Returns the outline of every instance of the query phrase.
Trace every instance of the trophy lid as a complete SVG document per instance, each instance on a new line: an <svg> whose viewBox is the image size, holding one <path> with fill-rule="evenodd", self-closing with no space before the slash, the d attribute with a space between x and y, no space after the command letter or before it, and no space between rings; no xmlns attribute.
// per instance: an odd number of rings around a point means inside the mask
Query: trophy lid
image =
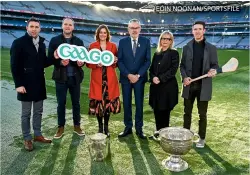
<svg viewBox="0 0 250 175"><path fill-rule="evenodd" d="M107 135L106 135L102 133L97 133L95 134L90 136L90 139L94 141L101 141L106 139Z"/></svg>
<svg viewBox="0 0 250 175"><path fill-rule="evenodd" d="M159 132L160 137L163 138L171 140L180 141L186 140L190 140L192 139L194 134L189 130L184 128L178 127L168 127L161 129Z"/></svg>

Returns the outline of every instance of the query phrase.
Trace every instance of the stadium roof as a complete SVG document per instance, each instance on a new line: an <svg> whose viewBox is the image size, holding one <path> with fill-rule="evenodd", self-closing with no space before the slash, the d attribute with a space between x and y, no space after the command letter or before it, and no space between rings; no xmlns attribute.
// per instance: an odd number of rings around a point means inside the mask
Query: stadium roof
<svg viewBox="0 0 250 175"><path fill-rule="evenodd" d="M243 5L249 3L249 1L200 1L202 2L194 1L183 1L173 0L168 2L165 0L157 0L157 3L152 1L145 0L142 0L138 1L88 1L91 2L93 4L101 4L107 6L113 6L118 7L123 9L126 8L132 8L138 10L146 6L151 5L162 3L172 5L185 5L183 6L193 5L197 6L204 5L216 5L220 6L231 5Z"/></svg>

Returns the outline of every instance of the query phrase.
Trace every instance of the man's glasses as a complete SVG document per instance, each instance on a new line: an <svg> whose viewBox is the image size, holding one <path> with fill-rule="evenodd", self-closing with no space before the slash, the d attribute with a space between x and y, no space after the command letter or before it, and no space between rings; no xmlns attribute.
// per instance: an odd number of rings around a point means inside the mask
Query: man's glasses
<svg viewBox="0 0 250 175"><path fill-rule="evenodd" d="M170 38L161 38L161 40L168 41L166 40L171 41L173 40Z"/></svg>
<svg viewBox="0 0 250 175"><path fill-rule="evenodd" d="M139 27L129 27L129 29L133 30L137 30L141 28Z"/></svg>

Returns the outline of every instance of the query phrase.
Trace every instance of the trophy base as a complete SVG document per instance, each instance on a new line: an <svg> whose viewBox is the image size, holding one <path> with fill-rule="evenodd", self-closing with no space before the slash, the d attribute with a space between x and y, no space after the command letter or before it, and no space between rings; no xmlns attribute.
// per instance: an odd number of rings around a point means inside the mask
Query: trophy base
<svg viewBox="0 0 250 175"><path fill-rule="evenodd" d="M164 167L165 168L171 171L176 172L180 172L186 170L188 167L188 163L180 158L180 156L174 156L172 155L168 158L163 160L162 163L162 164Z"/></svg>

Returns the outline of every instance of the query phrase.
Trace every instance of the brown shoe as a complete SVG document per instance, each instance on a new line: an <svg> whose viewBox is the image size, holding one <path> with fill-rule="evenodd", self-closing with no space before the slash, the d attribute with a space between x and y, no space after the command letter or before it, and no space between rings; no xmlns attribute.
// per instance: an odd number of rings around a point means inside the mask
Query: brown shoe
<svg viewBox="0 0 250 175"><path fill-rule="evenodd" d="M85 134L83 130L82 132L82 128L81 130L80 126L75 125L74 128L74 133L78 134L80 136L84 136Z"/></svg>
<svg viewBox="0 0 250 175"><path fill-rule="evenodd" d="M25 140L24 142L24 146L25 150L30 151L34 150L33 149L33 144L31 140Z"/></svg>
<svg viewBox="0 0 250 175"><path fill-rule="evenodd" d="M58 127L57 133L54 135L55 140L56 139L58 139L62 137L64 133L64 127L62 126L63 127Z"/></svg>
<svg viewBox="0 0 250 175"><path fill-rule="evenodd" d="M34 138L34 142L35 141L43 143L51 143L52 141L52 140L45 138L42 136L35 136Z"/></svg>

